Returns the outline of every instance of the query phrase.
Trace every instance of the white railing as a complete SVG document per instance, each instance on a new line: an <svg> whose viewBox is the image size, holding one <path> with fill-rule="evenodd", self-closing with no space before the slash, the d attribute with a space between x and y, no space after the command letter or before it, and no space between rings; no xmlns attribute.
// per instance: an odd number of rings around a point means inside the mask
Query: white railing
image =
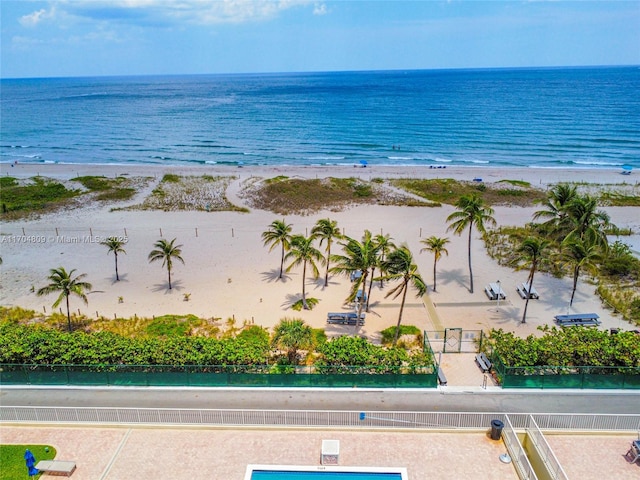
<svg viewBox="0 0 640 480"><path fill-rule="evenodd" d="M568 480L568 477L563 469L541 430L539 428L533 417L529 417L530 422L529 426L526 430L530 441L534 444L542 460L553 479L562 480Z"/></svg>
<svg viewBox="0 0 640 480"><path fill-rule="evenodd" d="M518 475L521 480L537 480L537 476L530 462L527 454L522 444L519 439L515 430L509 419L509 415L504 415L504 427L502 433L502 437L506 446L512 461L517 471Z"/></svg>
<svg viewBox="0 0 640 480"><path fill-rule="evenodd" d="M145 408L0 406L0 422L45 422L188 425L324 427L406 428L413 429L479 429L490 428L491 420L504 418L504 413L450 412L354 411L286 410L197 409ZM531 417L541 430L616 431L636 432L640 430L640 415L596 414L518 414L508 414L510 424L516 429L524 430L530 426Z"/></svg>

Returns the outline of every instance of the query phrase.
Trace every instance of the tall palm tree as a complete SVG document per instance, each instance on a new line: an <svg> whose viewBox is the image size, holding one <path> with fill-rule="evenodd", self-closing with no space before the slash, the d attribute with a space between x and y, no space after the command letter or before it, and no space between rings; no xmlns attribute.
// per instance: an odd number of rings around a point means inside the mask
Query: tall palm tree
<svg viewBox="0 0 640 480"><path fill-rule="evenodd" d="M69 299L70 294L81 298L86 305L88 301L85 290L92 290L92 285L82 280L87 274L81 274L74 277L73 275L76 270L74 269L68 272L62 267L58 267L50 270L50 274L47 278L51 281L49 284L41 288L37 292L38 297L53 293L60 292L59 296L51 307L56 308L64 298L66 303L68 326L69 333L72 330L71 325Z"/></svg>
<svg viewBox="0 0 640 480"><path fill-rule="evenodd" d="M327 287L328 283L330 264L331 250L331 246L334 239L340 239L343 237L337 225L337 221L328 219L321 219L317 221L315 226L311 229L311 235L320 239L320 247L326 239L326 269L324 286Z"/></svg>
<svg viewBox="0 0 640 480"><path fill-rule="evenodd" d="M530 268L527 280L528 286L524 310L522 319L522 323L526 323L526 317L530 296L529 292L532 290L534 277L536 271L538 267L541 256L546 248L550 245L550 241L534 237L529 237L524 239L518 250L524 259L530 262Z"/></svg>
<svg viewBox="0 0 640 480"><path fill-rule="evenodd" d="M595 243L606 249L608 243L606 233L606 229L610 223L610 217L606 212L597 209L597 198L587 195L575 197L572 201L567 204L565 209L568 220L572 228L567 237L579 238L591 243Z"/></svg>
<svg viewBox="0 0 640 480"><path fill-rule="evenodd" d="M393 344L395 345L398 339L407 292L410 284L416 289L418 298L425 294L427 290L427 286L418 272L418 267L414 264L412 255L407 246L404 245L399 248L391 252L386 260L384 269L386 273L385 278L391 280L399 280L402 282L385 295L385 298L393 295L394 300L402 293L401 304Z"/></svg>
<svg viewBox="0 0 640 480"><path fill-rule="evenodd" d="M307 349L311 347L313 343L313 332L311 327L305 324L302 319L292 319L284 318L274 327L274 334L272 339L272 343L275 347L283 350L287 350L287 355L289 364L294 365L298 363L297 358L297 353L299 349Z"/></svg>
<svg viewBox="0 0 640 480"><path fill-rule="evenodd" d="M355 301L358 294L358 289L364 292L370 269L377 261L378 247L372 240L372 236L370 231L366 230L361 242L349 237L341 243L344 255L332 255L331 261L336 265L330 269L332 272L349 275L356 272L360 271L362 275L356 276L349 296L346 301ZM361 316L364 303L364 300L357 302L357 309L358 319ZM367 296L366 307L367 312L370 304Z"/></svg>
<svg viewBox="0 0 640 480"><path fill-rule="evenodd" d="M155 249L150 252L148 256L149 263L162 260L162 267L166 266L168 273L168 277L169 289L172 290L171 276L171 272L173 265L173 259L178 260L184 264L185 263L181 255L182 251L181 249L182 245L174 245L176 238L170 241L163 239L158 240L154 245Z"/></svg>
<svg viewBox="0 0 640 480"><path fill-rule="evenodd" d="M119 281L118 264L118 253L127 254L123 247L125 242L123 240L116 237L110 237L103 241L99 243L108 248L108 253L114 252L115 262L116 281Z"/></svg>
<svg viewBox="0 0 640 480"><path fill-rule="evenodd" d="M392 249L396 248L396 246L393 242L391 236L388 234L385 235L381 234L376 235L373 239L378 250L378 259L377 266L381 267L386 257ZM372 277L369 287L369 295L371 290L371 285L373 282L374 270L373 268L371 273ZM381 276L380 283L380 288L383 288L383 283L384 281Z"/></svg>
<svg viewBox="0 0 640 480"><path fill-rule="evenodd" d="M436 268L438 260L442 257L443 253L448 256L448 251L446 248L446 244L450 242L449 237L440 237L432 236L420 241L426 246L420 250L420 254L425 251L433 252L434 256L433 273L433 290L435 293L437 287L436 282Z"/></svg>
<svg viewBox="0 0 640 480"><path fill-rule="evenodd" d="M270 245L269 252L271 252L276 246L281 245L281 261L279 278L282 279L284 265L285 253L290 247L292 225L286 223L284 219L282 220L276 220L271 223L268 230L262 233L262 237L264 246Z"/></svg>
<svg viewBox="0 0 640 480"><path fill-rule="evenodd" d="M312 245L315 239L313 236L306 237L302 235L295 235L291 238L290 249L285 257L285 261L292 259L292 263L286 268L287 273L293 268L301 264L303 265L302 284L302 303L305 310L309 309L306 299L306 275L307 265L310 267L316 279L319 275L319 270L316 262L322 264L326 261L322 253Z"/></svg>
<svg viewBox="0 0 640 480"><path fill-rule="evenodd" d="M493 218L494 210L484 204L483 200L475 194L464 195L457 201L455 205L458 211L454 212L447 217L447 222L451 222L447 230L452 230L457 235L461 235L465 228L469 227L468 240L468 263L470 275L470 293L474 292L473 283L473 278L471 258L471 248L472 232L474 225L481 234L486 231L485 224L496 225L495 219Z"/></svg>
<svg viewBox="0 0 640 480"><path fill-rule="evenodd" d="M560 228L564 222L566 215L566 206L577 197L577 186L564 183L555 185L549 192L547 199L542 203L543 209L535 212L533 216L534 220L542 218L548 219L547 223L551 223Z"/></svg>
<svg viewBox="0 0 640 480"><path fill-rule="evenodd" d="M585 270L590 273L594 274L597 270L597 263L602 259L601 248L596 244L588 242L579 238L569 238L562 245L561 255L565 262L573 268L573 287L569 306L572 306L576 290L579 277L581 270Z"/></svg>

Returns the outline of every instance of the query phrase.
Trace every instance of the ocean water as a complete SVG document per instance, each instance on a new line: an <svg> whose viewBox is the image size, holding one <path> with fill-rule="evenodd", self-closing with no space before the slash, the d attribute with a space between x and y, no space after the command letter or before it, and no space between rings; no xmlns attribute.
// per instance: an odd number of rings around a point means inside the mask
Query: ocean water
<svg viewBox="0 0 640 480"><path fill-rule="evenodd" d="M269 74L27 79L3 79L0 83L0 162L187 165L196 164L263 165L417 165L429 166L464 165L499 167L529 167L640 168L640 67L603 68L456 70Z"/></svg>

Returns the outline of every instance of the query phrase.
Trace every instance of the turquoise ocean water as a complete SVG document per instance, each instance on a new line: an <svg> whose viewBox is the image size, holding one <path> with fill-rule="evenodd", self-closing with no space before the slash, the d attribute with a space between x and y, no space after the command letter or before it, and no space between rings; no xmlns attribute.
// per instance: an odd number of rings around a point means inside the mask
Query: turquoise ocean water
<svg viewBox="0 0 640 480"><path fill-rule="evenodd" d="M640 67L586 68L402 71L235 75L213 75L36 79L5 79L0 82L1 129L0 162L187 165L196 164L249 165L418 165L426 166L465 165L500 167L547 167L621 168L624 164L640 169Z"/></svg>

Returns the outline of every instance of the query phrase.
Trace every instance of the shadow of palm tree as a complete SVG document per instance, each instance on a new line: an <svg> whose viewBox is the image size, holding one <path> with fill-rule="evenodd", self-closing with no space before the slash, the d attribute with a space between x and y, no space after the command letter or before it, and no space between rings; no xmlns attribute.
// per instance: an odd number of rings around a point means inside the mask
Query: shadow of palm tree
<svg viewBox="0 0 640 480"><path fill-rule="evenodd" d="M325 288L324 283L324 276L321 276L316 279L311 278L310 281L308 279L308 284L314 284L314 289L319 289L317 288L323 289ZM339 283L340 282L334 281L332 281L330 277L327 288L332 285L338 285Z"/></svg>
<svg viewBox="0 0 640 480"><path fill-rule="evenodd" d="M165 291L165 294L170 294L174 291L179 291L184 289L182 282L182 280L172 280L172 289L169 289L168 281L154 285L151 290L154 292Z"/></svg>
<svg viewBox="0 0 640 480"><path fill-rule="evenodd" d="M302 301L302 294L300 293L298 294L287 294L285 301L281 305L285 311L286 310L290 309L294 312L299 313L291 307L297 302ZM311 308L308 311L318 307L318 305L312 306L310 305ZM306 296L307 301L311 300L313 297ZM303 309L299 312L304 312L305 310Z"/></svg>
<svg viewBox="0 0 640 480"><path fill-rule="evenodd" d="M451 270L443 270L438 272L437 277L437 281L438 285L447 285L453 283L468 289L469 287L469 281L468 272L465 274L462 269L455 269Z"/></svg>
<svg viewBox="0 0 640 480"><path fill-rule="evenodd" d="M280 272L279 268L276 268L269 271L261 272L261 274L263 281L271 282L280 281L284 283L292 279L289 275L284 272L282 278L279 278Z"/></svg>
<svg viewBox="0 0 640 480"><path fill-rule="evenodd" d="M116 280L116 275L114 274L106 278L106 280L110 280L112 285L114 285L120 282L128 282L128 273L124 273L119 275L120 281Z"/></svg>

